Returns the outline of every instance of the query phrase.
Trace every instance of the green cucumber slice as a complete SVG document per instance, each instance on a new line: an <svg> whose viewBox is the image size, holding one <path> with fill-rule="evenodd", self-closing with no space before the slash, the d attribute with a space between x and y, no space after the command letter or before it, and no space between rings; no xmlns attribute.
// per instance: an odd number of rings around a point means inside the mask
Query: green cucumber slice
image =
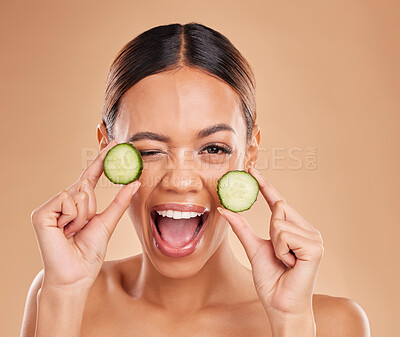
<svg viewBox="0 0 400 337"><path fill-rule="evenodd" d="M140 153L132 144L128 143L119 143L109 150L104 159L103 166L104 172L106 176L109 180L115 184L127 184L133 181L138 179L142 173L143 169L143 161Z"/></svg>
<svg viewBox="0 0 400 337"><path fill-rule="evenodd" d="M234 212L241 212L250 209L256 200L259 192L259 185L257 180L248 172L241 170L233 170L226 173L218 180L217 189L217 193L222 206Z"/></svg>

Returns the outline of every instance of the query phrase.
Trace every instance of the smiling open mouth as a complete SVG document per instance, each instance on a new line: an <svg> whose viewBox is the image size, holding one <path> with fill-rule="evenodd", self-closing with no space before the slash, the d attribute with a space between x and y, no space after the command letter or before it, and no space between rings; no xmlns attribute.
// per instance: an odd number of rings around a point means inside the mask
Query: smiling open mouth
<svg viewBox="0 0 400 337"><path fill-rule="evenodd" d="M207 219L209 214L208 210L202 213L173 211L157 211L153 210L151 213L151 223L154 245L165 255L173 257L182 257L191 254L198 246L204 234L204 231L207 224Z"/></svg>

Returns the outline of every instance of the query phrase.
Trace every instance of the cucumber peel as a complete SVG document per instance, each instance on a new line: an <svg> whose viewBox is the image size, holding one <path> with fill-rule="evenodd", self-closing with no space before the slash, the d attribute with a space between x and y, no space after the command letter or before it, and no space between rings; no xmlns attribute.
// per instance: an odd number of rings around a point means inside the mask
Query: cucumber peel
<svg viewBox="0 0 400 337"><path fill-rule="evenodd" d="M128 143L119 143L109 150L106 155L103 162L103 169L106 176L109 180L115 184L127 184L133 181L138 179L142 173L143 169L143 161L140 153L132 144Z"/></svg>
<svg viewBox="0 0 400 337"><path fill-rule="evenodd" d="M217 186L217 192L221 205L225 208L234 212L241 212L250 209L251 207L257 199L259 191L259 185L257 180L249 173L243 170L234 170L226 172L218 181Z"/></svg>

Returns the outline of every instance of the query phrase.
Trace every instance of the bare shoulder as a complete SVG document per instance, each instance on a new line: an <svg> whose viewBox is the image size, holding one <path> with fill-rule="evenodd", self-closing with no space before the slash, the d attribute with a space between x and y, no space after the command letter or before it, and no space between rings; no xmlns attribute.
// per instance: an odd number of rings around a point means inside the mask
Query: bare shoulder
<svg viewBox="0 0 400 337"><path fill-rule="evenodd" d="M106 295L114 292L122 286L124 282L129 282L128 278L132 278L136 277L136 271L139 269L142 256L141 254L121 259L115 260L104 261L100 271L90 291L88 299L91 303L89 303L89 308L92 301L96 306L100 300Z"/></svg>
<svg viewBox="0 0 400 337"><path fill-rule="evenodd" d="M104 262L99 275L103 279L107 280L110 282L116 282L120 283L130 277L134 278L137 277L137 272L139 271L142 260L142 254L132 256L121 259L105 261Z"/></svg>
<svg viewBox="0 0 400 337"><path fill-rule="evenodd" d="M41 269L34 278L31 284L27 294L24 312L21 328L21 332L20 336L25 337L34 336L35 334L36 321L37 309L37 296L40 289L42 285L44 273L44 269Z"/></svg>
<svg viewBox="0 0 400 337"><path fill-rule="evenodd" d="M370 337L370 329L368 319L366 313L358 303L351 299L343 297L338 297L320 294L313 294L313 308L317 331L317 336L320 337Z"/></svg>

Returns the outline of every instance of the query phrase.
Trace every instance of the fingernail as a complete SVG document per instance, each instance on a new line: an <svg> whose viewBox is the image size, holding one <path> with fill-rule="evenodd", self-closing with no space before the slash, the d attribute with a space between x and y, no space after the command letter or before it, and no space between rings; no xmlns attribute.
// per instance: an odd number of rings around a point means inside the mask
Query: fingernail
<svg viewBox="0 0 400 337"><path fill-rule="evenodd" d="M66 236L68 239L72 237L76 232L72 232L74 233L71 233Z"/></svg>
<svg viewBox="0 0 400 337"><path fill-rule="evenodd" d="M219 212L219 213L223 215L222 207L217 207L217 209Z"/></svg>
<svg viewBox="0 0 400 337"><path fill-rule="evenodd" d="M282 261L282 262L287 268L291 269L290 264L289 266L286 262Z"/></svg>

